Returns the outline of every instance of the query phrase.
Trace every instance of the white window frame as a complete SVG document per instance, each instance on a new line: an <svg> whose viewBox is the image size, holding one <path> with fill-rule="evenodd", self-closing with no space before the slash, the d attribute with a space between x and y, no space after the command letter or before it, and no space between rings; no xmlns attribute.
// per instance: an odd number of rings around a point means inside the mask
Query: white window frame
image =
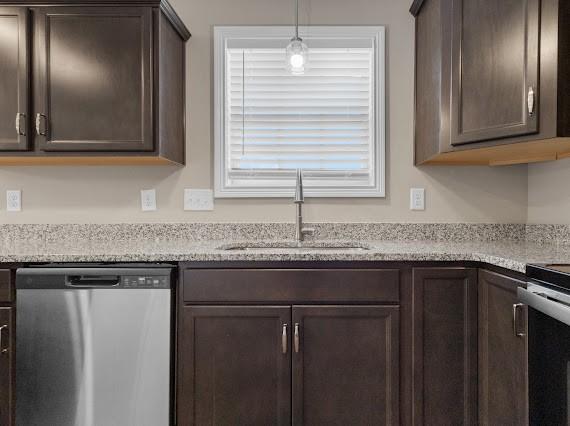
<svg viewBox="0 0 570 426"><path fill-rule="evenodd" d="M227 179L225 140L225 68L227 39L263 39L274 38L288 40L294 32L294 26L215 26L214 31L214 176L215 183L214 192L215 198L267 198L290 197L294 193L292 188L262 185L262 177L259 186L244 186L236 187L226 185ZM370 38L374 43L375 48L374 103L375 111L374 128L374 177L372 185L364 187L322 187L316 188L306 187L305 194L312 197L385 197L385 168L386 121L385 78L386 56L385 49L385 26L309 26L299 28L299 36L306 39L315 38Z"/></svg>

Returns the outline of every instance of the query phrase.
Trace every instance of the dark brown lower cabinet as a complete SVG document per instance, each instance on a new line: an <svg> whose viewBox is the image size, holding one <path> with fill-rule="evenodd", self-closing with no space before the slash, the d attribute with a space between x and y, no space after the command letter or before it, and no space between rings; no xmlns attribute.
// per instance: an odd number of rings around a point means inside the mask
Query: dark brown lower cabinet
<svg viewBox="0 0 570 426"><path fill-rule="evenodd" d="M399 308L394 306L259 306L185 306L181 315L179 359L179 389L177 415L179 425L348 425L391 425L399 423Z"/></svg>
<svg viewBox="0 0 570 426"><path fill-rule="evenodd" d="M477 268L413 268L413 371L413 394L414 402L413 425L477 425Z"/></svg>
<svg viewBox="0 0 570 426"><path fill-rule="evenodd" d="M290 337L291 307L258 306L254 307L210 306L185 306L181 315L182 327L179 352L179 374L178 425L291 425L291 341Z"/></svg>
<svg viewBox="0 0 570 426"><path fill-rule="evenodd" d="M528 425L528 370L525 308L517 305L516 289L525 282L475 267L401 264L401 269L390 263L386 268L316 269L287 269L185 268L181 274L178 326L177 424L181 426L270 425L318 426L326 425Z"/></svg>
<svg viewBox="0 0 570 426"><path fill-rule="evenodd" d="M14 374L13 366L14 358L12 329L13 331L13 308L7 307L0 307L0 425L13 425L13 392Z"/></svg>
<svg viewBox="0 0 570 426"><path fill-rule="evenodd" d="M399 423L399 400L398 395L399 367L399 308L395 306L293 306L294 342L293 365L293 425L394 425Z"/></svg>
<svg viewBox="0 0 570 426"><path fill-rule="evenodd" d="M526 320L526 309L517 303L517 288L526 284L521 281L489 271L480 270L479 275L479 424L484 425L528 425L528 374Z"/></svg>

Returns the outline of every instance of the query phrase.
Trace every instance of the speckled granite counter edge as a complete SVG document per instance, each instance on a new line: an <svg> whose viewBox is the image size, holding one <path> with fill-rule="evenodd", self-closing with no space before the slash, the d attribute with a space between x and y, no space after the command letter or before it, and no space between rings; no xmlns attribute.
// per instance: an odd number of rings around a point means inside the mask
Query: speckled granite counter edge
<svg viewBox="0 0 570 426"><path fill-rule="evenodd" d="M363 253L333 253L329 252L295 253L276 253L269 251L264 253L226 252L151 253L128 253L106 254L98 253L54 254L28 254L0 255L0 263L85 262L224 262L235 261L278 262L312 261L327 262L363 262L396 261L419 262L423 261L462 262L481 262L524 273L527 262L514 260L507 257L474 252L474 253L401 252L388 252L374 251Z"/></svg>
<svg viewBox="0 0 570 426"><path fill-rule="evenodd" d="M0 239L11 240L15 239L52 241L69 240L93 240L110 241L114 240L186 238L193 241L208 240L234 240L249 239L256 240L290 238L294 235L294 225L290 223L119 223L115 224L0 224ZM536 243L551 243L570 244L570 225L554 224L502 224L480 223L313 223L307 224L317 230L313 239L364 239L410 241L430 240L435 241L499 241L503 240L520 241L526 240Z"/></svg>
<svg viewBox="0 0 570 426"><path fill-rule="evenodd" d="M290 223L123 223L113 224L0 224L0 236L4 241L17 240L64 241L90 240L105 241L147 239L186 239L194 241L209 240L261 240L294 238L294 224ZM391 241L499 241L504 240L521 241L525 240L527 227L523 224L484 224L462 223L309 223L316 231L312 239L393 240Z"/></svg>

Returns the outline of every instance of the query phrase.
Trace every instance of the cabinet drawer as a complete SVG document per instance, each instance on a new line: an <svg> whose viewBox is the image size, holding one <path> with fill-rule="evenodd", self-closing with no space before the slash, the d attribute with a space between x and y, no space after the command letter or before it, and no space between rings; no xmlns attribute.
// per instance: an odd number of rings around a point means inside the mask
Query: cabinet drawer
<svg viewBox="0 0 570 426"><path fill-rule="evenodd" d="M11 276L11 270L0 270L0 302L11 302L13 299L12 283Z"/></svg>
<svg viewBox="0 0 570 426"><path fill-rule="evenodd" d="M397 303L399 299L399 270L395 269L368 270L330 269L309 270L299 269L266 270L262 269L229 269L223 270L201 269L188 269L183 273L182 293L183 301L193 303L262 302L266 303L333 302L357 303L376 302L389 302Z"/></svg>

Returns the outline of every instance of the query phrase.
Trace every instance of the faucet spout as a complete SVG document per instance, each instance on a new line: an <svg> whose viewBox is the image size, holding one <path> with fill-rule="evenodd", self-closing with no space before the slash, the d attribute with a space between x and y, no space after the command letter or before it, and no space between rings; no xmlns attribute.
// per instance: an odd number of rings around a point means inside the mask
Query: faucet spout
<svg viewBox="0 0 570 426"><path fill-rule="evenodd" d="M310 234L311 236L314 232L314 230L309 228L305 228L303 223L302 206L304 202L303 186L302 175L302 170L297 168L296 179L296 184L294 202L296 204L295 229L295 239L297 243L301 243L304 239L305 235Z"/></svg>
<svg viewBox="0 0 570 426"><path fill-rule="evenodd" d="M296 210L295 231L295 241L299 243L303 241L304 239L303 225L302 208L302 202L296 202Z"/></svg>
<svg viewBox="0 0 570 426"><path fill-rule="evenodd" d="M304 201L303 185L302 176L302 170L297 168L296 173L296 186L294 199L294 203L303 203Z"/></svg>

